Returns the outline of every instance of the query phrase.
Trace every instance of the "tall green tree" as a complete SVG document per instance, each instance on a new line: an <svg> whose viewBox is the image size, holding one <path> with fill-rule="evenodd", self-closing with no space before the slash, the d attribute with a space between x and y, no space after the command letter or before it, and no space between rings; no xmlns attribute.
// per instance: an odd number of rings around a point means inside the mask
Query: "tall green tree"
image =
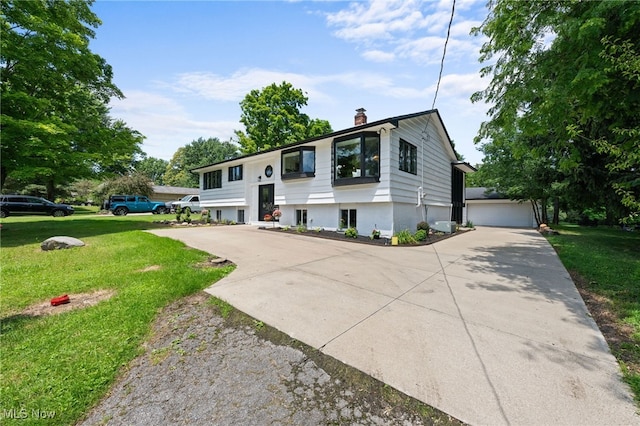
<svg viewBox="0 0 640 426"><path fill-rule="evenodd" d="M235 132L243 153L248 154L257 152L329 133L332 131L329 121L317 119L310 119L308 115L301 113L300 108L306 105L308 100L302 90L294 88L289 82L282 82L281 85L272 84L260 90L252 90L240 104L242 111L240 122L245 125L246 133L238 130Z"/></svg>
<svg viewBox="0 0 640 426"><path fill-rule="evenodd" d="M123 98L122 92L112 83L112 69L104 59L90 51L89 42L95 35L94 30L101 22L90 8L92 1L66 0L36 0L30 1L0 0L1 9L0 18L0 95L2 99L0 126L2 137L0 147L0 186L10 174L15 179L46 184L49 198L53 198L56 186L103 172L125 171L131 164L135 155L141 152L139 147L144 137L120 121L111 119L107 105L112 97Z"/></svg>
<svg viewBox="0 0 640 426"><path fill-rule="evenodd" d="M492 77L487 89L473 95L472 100L490 103L489 120L482 124L477 139L500 145L502 151L512 156L514 170L526 156L537 156L539 163L555 180L551 184L565 189L563 194L577 207L605 206L611 219L634 215L634 203L624 203L624 193L638 196L637 164L624 164L614 153L638 146L633 136L640 125L640 92L635 74L623 67L625 54L635 58L640 46L640 2L611 1L601 2L570 1L552 2L524 2L512 0L490 0L488 17L475 32L487 36L488 40L482 47L480 61L485 64L482 75ZM550 185L546 179L539 179L540 185Z"/></svg>
<svg viewBox="0 0 640 426"><path fill-rule="evenodd" d="M142 159L136 162L134 166L136 172L147 176L155 185L164 185L164 174L166 173L169 162L166 160L153 157L147 157L145 154Z"/></svg>
<svg viewBox="0 0 640 426"><path fill-rule="evenodd" d="M178 149L168 164L163 179L165 185L184 187L191 187L195 188L199 186L198 176L190 171L191 169L229 159L236 158L239 154L237 145L231 142L222 142L217 138L210 138L206 139L200 138L193 141L185 146Z"/></svg>

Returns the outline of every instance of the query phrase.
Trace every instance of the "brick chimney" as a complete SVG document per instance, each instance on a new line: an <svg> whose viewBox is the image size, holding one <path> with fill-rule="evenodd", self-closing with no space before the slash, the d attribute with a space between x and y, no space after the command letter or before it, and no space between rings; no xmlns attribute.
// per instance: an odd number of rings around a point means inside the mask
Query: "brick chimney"
<svg viewBox="0 0 640 426"><path fill-rule="evenodd" d="M365 115L365 111L367 111L363 108L359 108L355 110L357 113L354 118L355 126L364 125L362 124L367 124L367 116Z"/></svg>

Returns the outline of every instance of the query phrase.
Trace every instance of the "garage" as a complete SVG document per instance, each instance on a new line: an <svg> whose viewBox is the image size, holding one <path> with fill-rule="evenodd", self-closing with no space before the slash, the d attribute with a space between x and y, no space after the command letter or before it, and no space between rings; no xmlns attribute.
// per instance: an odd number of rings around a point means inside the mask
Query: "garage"
<svg viewBox="0 0 640 426"><path fill-rule="evenodd" d="M476 188L466 188L466 216L467 220L478 226L516 227L531 228L537 227L530 202L523 202L513 201L492 190L486 190L488 188L478 187Z"/></svg>

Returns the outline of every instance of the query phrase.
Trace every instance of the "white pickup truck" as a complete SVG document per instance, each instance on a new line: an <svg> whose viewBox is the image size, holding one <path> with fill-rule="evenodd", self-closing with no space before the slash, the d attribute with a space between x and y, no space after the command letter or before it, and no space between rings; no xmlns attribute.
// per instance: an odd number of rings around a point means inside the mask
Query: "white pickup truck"
<svg viewBox="0 0 640 426"><path fill-rule="evenodd" d="M177 201L171 202L171 209L174 210L178 207L182 208L183 212L187 208L189 208L191 212L200 212L201 210L199 199L199 195L188 195Z"/></svg>

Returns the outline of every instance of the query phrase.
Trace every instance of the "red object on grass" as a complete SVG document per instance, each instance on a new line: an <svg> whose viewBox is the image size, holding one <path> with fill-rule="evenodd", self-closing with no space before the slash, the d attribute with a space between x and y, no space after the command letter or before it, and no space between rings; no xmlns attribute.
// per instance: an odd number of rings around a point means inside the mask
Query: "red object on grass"
<svg viewBox="0 0 640 426"><path fill-rule="evenodd" d="M57 297L51 299L51 305L53 306L57 306L63 304L69 303L70 301L69 296L65 294L66 295L64 295Z"/></svg>

